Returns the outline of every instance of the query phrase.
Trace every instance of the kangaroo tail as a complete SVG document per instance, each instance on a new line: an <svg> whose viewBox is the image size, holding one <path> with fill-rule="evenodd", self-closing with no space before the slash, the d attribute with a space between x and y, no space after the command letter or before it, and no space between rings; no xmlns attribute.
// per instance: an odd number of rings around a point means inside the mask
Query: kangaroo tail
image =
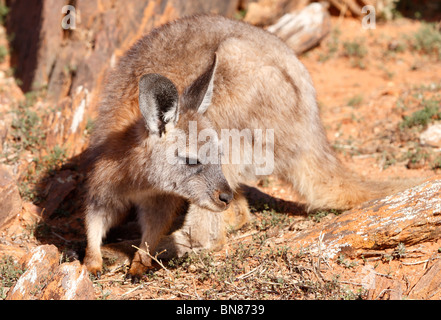
<svg viewBox="0 0 441 320"><path fill-rule="evenodd" d="M370 181L350 171L339 161L330 147L327 144L325 149L307 152L297 157L288 179L305 199L309 210L324 209L331 209L348 210L363 202L379 198L402 191L410 187L421 183L423 179L392 180L390 181Z"/></svg>

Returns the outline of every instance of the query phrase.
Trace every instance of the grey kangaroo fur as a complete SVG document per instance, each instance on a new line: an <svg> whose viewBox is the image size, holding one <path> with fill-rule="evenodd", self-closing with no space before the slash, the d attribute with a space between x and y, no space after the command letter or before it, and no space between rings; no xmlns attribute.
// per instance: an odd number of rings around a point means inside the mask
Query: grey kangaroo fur
<svg viewBox="0 0 441 320"><path fill-rule="evenodd" d="M404 189L407 183L366 181L344 168L328 143L316 103L316 94L309 73L290 48L274 35L245 23L216 16L196 16L178 20L155 29L135 43L109 74L88 153L90 164L85 218L88 242L85 261L89 271L99 275L102 269L100 245L108 230L123 219L132 205L136 206L142 231L141 250L135 254L128 275L137 279L151 266L151 258L144 251L153 253L165 247L170 255L179 255L197 248L217 249L225 242L225 223L240 226L248 220L248 207L240 189L240 184L256 178L252 165L214 164L199 164L196 159L188 159L186 164L172 165L167 162L165 152L170 143L169 134L178 129L188 133L188 121L197 121L198 130L212 128L219 133L221 129L274 129L274 175L290 183L305 200L310 209L325 208L348 209L362 202ZM188 208L188 212L182 228L166 236L177 215ZM186 159L192 156L178 155Z"/></svg>

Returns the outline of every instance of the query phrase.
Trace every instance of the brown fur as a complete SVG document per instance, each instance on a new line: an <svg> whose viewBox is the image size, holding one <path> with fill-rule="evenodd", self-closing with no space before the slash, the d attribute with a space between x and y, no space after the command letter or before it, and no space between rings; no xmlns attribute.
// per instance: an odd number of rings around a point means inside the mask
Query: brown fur
<svg viewBox="0 0 441 320"><path fill-rule="evenodd" d="M223 165L221 173L204 180L191 194L170 190L155 181L160 178L167 182L177 178L156 160L157 145L165 142L162 136L154 137L146 128L146 122L140 111L138 84L144 74L158 73L169 79L175 85L180 97L179 119L174 126L185 131L189 121L197 121L198 129L213 128L218 132L222 129L274 129L275 135L274 147L275 175L291 183L305 199L310 209L325 208L348 209L360 203L405 188L399 184L365 182L344 168L328 143L320 118L313 85L309 74L290 48L272 34L244 23L215 16L198 16L179 20L156 29L138 41L122 58L114 70L109 75L90 149L91 172L89 176L89 195L87 201L86 223L88 230L88 246L85 262L91 272L98 273L102 265L99 245L107 230L121 220L130 205L134 204L139 207L140 222L144 230L142 247L146 240L151 253L158 248L167 248L172 253L180 254L198 248L216 248L224 243L225 216L226 222L238 226L247 221L249 214L246 202L240 192L239 184L255 178L249 166ZM189 86L196 88L197 79L204 75L199 82L204 82L212 75L207 70L214 72L214 87L210 108L203 114L182 106L185 101L197 101L190 94ZM224 178L235 192L235 198L224 216L198 203L203 192L221 192L228 189L223 183ZM188 200L190 204L184 227L169 236L161 238L166 233L180 207ZM138 252L132 264L130 274L138 276L150 266L150 258ZM214 56L218 65L213 65Z"/></svg>

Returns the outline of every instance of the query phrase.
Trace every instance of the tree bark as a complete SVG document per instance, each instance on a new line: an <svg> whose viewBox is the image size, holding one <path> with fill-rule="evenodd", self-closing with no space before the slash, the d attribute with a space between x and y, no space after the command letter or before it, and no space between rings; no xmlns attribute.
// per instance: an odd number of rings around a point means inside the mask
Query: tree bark
<svg viewBox="0 0 441 320"><path fill-rule="evenodd" d="M441 180L433 178L424 183L396 194L380 199L371 201L359 207L337 216L326 224L309 231L298 234L292 240L298 248L309 248L316 252L320 252L324 257L333 258L342 252L347 256L359 256L371 250L381 250L389 248L394 248L399 244L412 245L440 238L441 232Z"/></svg>
<svg viewBox="0 0 441 320"><path fill-rule="evenodd" d="M330 16L327 10L327 7L319 3L313 3L301 10L288 13L281 17L275 24L268 27L267 30L275 34L284 41L298 54L300 54L318 45L323 38L330 32L331 27Z"/></svg>

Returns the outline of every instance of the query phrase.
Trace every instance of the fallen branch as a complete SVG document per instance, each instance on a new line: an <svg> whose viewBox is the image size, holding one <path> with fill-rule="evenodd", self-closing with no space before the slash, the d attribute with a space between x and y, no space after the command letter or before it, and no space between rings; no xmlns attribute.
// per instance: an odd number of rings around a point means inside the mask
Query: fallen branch
<svg viewBox="0 0 441 320"><path fill-rule="evenodd" d="M141 251L147 255L153 260L159 264L166 272L169 276L172 281L173 279L171 272L163 265L161 261L157 259L157 256L165 252L167 250L164 250L154 256L152 256L149 252L147 243L145 243L146 247L146 250L141 249L134 245L131 246L140 251Z"/></svg>
<svg viewBox="0 0 441 320"><path fill-rule="evenodd" d="M413 245L424 242L438 239L441 235L441 181L434 178L422 184L391 196L369 202L355 209L346 212L334 218L325 224L319 225L314 229L296 234L290 241L295 241L298 248L308 248L312 253L319 254L323 259L337 257L341 252L350 257L363 255L367 257L367 252L373 251L371 256L379 255L385 249L395 248L401 243L405 245Z"/></svg>
<svg viewBox="0 0 441 320"><path fill-rule="evenodd" d="M322 39L330 32L330 16L325 6L320 3L312 3L305 8L301 10L288 13L283 16L274 24L268 27L267 30L275 34L284 41L298 54L302 53L310 49L319 44Z"/></svg>

